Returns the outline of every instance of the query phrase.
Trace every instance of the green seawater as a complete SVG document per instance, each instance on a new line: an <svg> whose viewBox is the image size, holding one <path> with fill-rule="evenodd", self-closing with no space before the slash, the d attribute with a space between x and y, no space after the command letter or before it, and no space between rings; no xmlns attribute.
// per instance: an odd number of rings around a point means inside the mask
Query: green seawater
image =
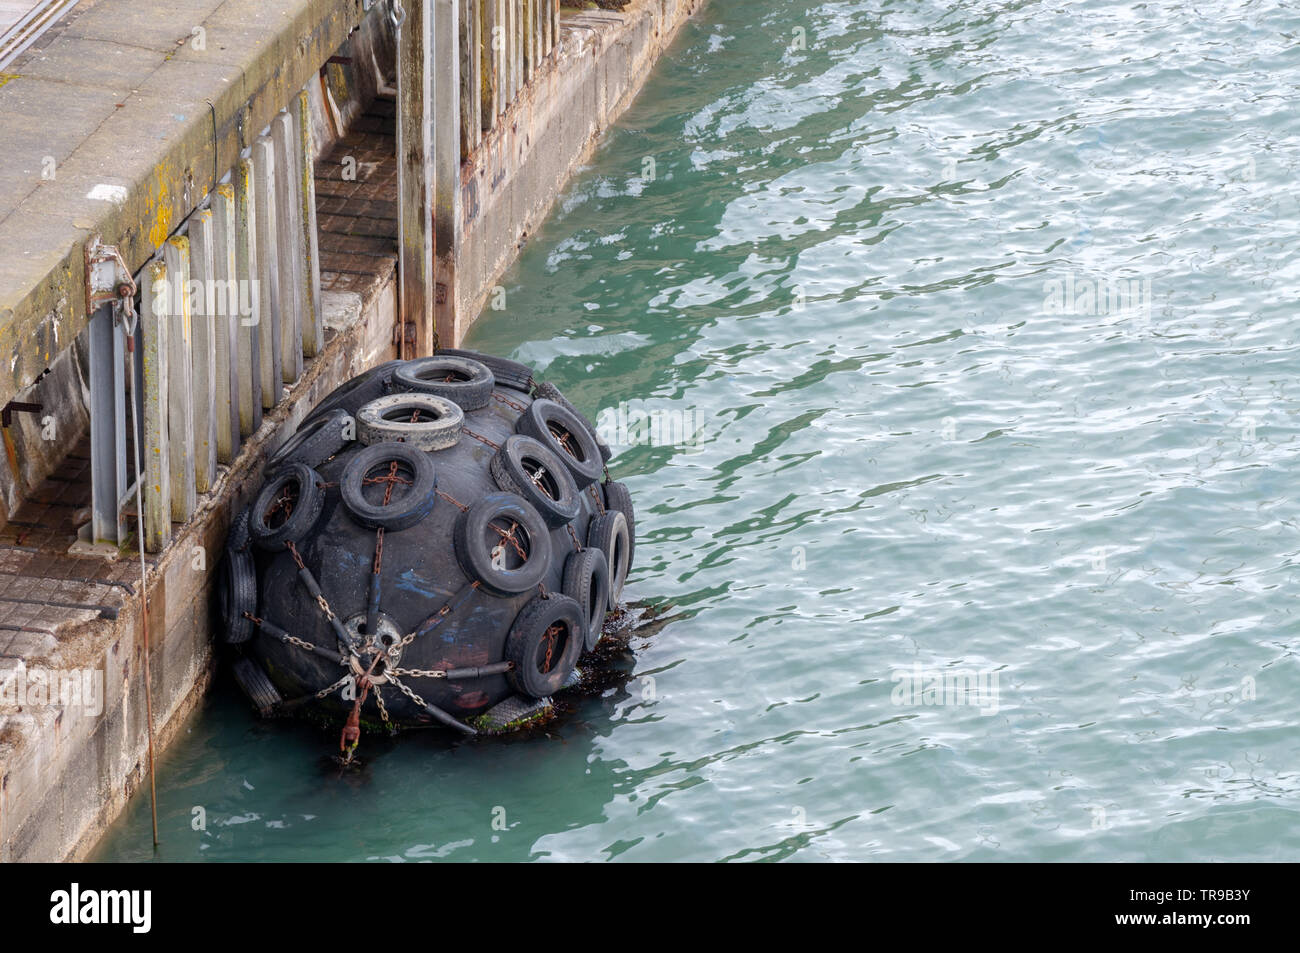
<svg viewBox="0 0 1300 953"><path fill-rule="evenodd" d="M1297 332L1300 13L1276 3L714 0L694 19L523 252L466 344L528 361L622 442L610 467L638 502L638 546L628 596L672 607L676 620L632 645L627 684L587 701L541 736L466 745L432 733L365 742L366 770L342 779L321 764L334 736L300 724L258 723L224 682L159 764L161 860L1293 860L1300 856L1300 625L1296 617L1300 408ZM150 860L148 795L138 795L96 855L103 860Z"/></svg>

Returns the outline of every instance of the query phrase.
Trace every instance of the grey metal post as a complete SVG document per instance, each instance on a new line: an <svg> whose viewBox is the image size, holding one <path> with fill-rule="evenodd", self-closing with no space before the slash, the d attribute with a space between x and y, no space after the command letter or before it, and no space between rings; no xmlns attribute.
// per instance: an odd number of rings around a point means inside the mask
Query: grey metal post
<svg viewBox="0 0 1300 953"><path fill-rule="evenodd" d="M313 357L321 353L325 344L320 278L320 262L314 181L314 156L308 93L304 88L295 99L291 111L297 124L298 140L297 157L300 180L299 196L300 200L305 272L304 281L303 352L306 357Z"/></svg>
<svg viewBox="0 0 1300 953"><path fill-rule="evenodd" d="M281 110L270 123L274 154L274 175L276 218L276 253L280 309L281 355L283 380L287 383L294 383L302 374L302 324L305 277L305 260L302 250L303 233L299 217L301 210L295 145L297 130L287 110Z"/></svg>
<svg viewBox="0 0 1300 953"><path fill-rule="evenodd" d="M216 374L216 433L218 462L229 464L233 461L240 445L239 402L240 365L238 355L239 295L236 261L236 206L234 186L223 182L213 191L211 207L213 214L213 259Z"/></svg>
<svg viewBox="0 0 1300 953"><path fill-rule="evenodd" d="M194 466L196 491L201 494L209 491L215 482L217 459L217 339L219 332L216 310L213 217L211 209L201 209L191 215L188 227L190 246L190 293L188 297L191 310L193 389L192 395L194 430Z"/></svg>
<svg viewBox="0 0 1300 953"><path fill-rule="evenodd" d="M127 484L127 453L125 419L124 352L123 337L115 325L111 303L97 308L88 325L92 502L91 543L120 543L124 538L119 502Z"/></svg>
<svg viewBox="0 0 1300 953"><path fill-rule="evenodd" d="M236 200L236 265L239 305L237 364L239 371L238 408L240 432L245 436L250 435L260 428L262 417L261 326L263 305L258 272L257 208L254 196L255 171L250 158L242 158L234 169L234 188Z"/></svg>
<svg viewBox="0 0 1300 953"><path fill-rule="evenodd" d="M188 293L190 245L187 236L173 236L163 245L163 255L171 294L168 335L168 408L167 421L171 483L171 515L174 522L186 522L192 514L196 505L194 450L194 401L191 357L192 345L192 319Z"/></svg>
<svg viewBox="0 0 1300 953"><path fill-rule="evenodd" d="M270 409L279 402L283 391L282 358L280 327L282 319L278 257L276 251L277 225L274 182L275 178L274 146L270 136L259 136L252 146L253 184L256 214L257 276L260 289L261 395L263 409Z"/></svg>

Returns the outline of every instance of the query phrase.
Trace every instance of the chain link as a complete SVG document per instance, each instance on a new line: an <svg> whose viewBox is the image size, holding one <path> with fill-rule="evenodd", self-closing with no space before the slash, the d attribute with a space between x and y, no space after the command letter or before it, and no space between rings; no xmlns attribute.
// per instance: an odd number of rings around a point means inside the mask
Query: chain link
<svg viewBox="0 0 1300 953"><path fill-rule="evenodd" d="M290 644L297 646L309 652L315 653L317 649L315 645L292 635L286 633L286 637L285 641Z"/></svg>
<svg viewBox="0 0 1300 953"><path fill-rule="evenodd" d="M428 670L393 668L389 668L386 673L391 679L397 676L440 679L446 678L446 672L443 670Z"/></svg>
<svg viewBox="0 0 1300 953"><path fill-rule="evenodd" d="M486 437L471 430L467 427L462 426L461 430L464 433L496 450L500 450L500 445Z"/></svg>
<svg viewBox="0 0 1300 953"><path fill-rule="evenodd" d="M334 691L343 687L354 677L350 672L328 687L317 692L315 696L318 699L323 699Z"/></svg>
<svg viewBox="0 0 1300 953"><path fill-rule="evenodd" d="M395 678L390 671L389 676L391 683L397 687L401 692L422 709L427 709L428 705L420 696L407 686Z"/></svg>

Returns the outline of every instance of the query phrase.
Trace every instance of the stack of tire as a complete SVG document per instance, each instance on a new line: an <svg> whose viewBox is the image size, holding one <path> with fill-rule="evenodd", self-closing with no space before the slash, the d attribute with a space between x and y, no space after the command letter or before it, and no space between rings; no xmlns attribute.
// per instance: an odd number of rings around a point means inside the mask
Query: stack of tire
<svg viewBox="0 0 1300 953"><path fill-rule="evenodd" d="M418 726L435 720L470 733L469 720L512 696L545 700L568 682L582 654L596 648L607 612L616 608L633 555L634 514L627 488L607 477L608 450L592 425L550 383L535 384L531 369L520 363L467 351L444 350L431 357L381 365L341 385L321 402L268 462L262 489L232 523L217 588L225 640L237 648L236 678L263 712L302 706L336 712L353 707L360 678L367 689L362 717L368 722Z"/></svg>

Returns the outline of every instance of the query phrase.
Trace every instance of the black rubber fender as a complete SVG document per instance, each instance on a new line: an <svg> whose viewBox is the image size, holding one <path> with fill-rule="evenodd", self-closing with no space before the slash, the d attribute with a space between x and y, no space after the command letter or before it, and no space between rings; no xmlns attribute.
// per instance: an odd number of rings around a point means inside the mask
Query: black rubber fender
<svg viewBox="0 0 1300 953"><path fill-rule="evenodd" d="M608 564L603 552L598 549L587 548L577 552L570 553L566 560L563 575L563 593L576 601L583 610L585 624L584 635L584 650L589 652L595 648L603 633L603 624L609 602L609 575Z"/></svg>
<svg viewBox="0 0 1300 953"><path fill-rule="evenodd" d="M549 527L558 528L573 520L582 508L577 488L567 467L549 448L531 437L515 434L507 438L490 463L490 472L498 487L523 498L538 511Z"/></svg>
<svg viewBox="0 0 1300 953"><path fill-rule="evenodd" d="M348 446L356 436L355 421L351 414L339 407L304 420L297 430L268 460L265 468L268 473L285 462L301 462L314 469Z"/></svg>
<svg viewBox="0 0 1300 953"><path fill-rule="evenodd" d="M628 537L628 570L634 565L636 543L635 522L635 515L631 494L626 485L620 482L607 480L601 487L603 493L604 503L607 510L616 510L623 513L627 523Z"/></svg>
<svg viewBox="0 0 1300 953"><path fill-rule="evenodd" d="M533 395L535 399L545 399L554 401L567 409L577 417L586 427L596 444L603 463L607 463L612 456L612 450L600 435L595 425L570 402L555 385L544 381L535 388Z"/></svg>
<svg viewBox="0 0 1300 953"><path fill-rule="evenodd" d="M252 504L249 519L249 529L253 542L262 549L276 551L285 549L288 543L297 544L306 538L321 515L325 500L324 490L320 486L321 479L314 469L302 463L292 462L281 466L268 480ZM287 515L281 516L287 509Z"/></svg>
<svg viewBox="0 0 1300 953"><path fill-rule="evenodd" d="M572 597L554 593L547 596L536 596L526 604L515 619L505 644L505 659L514 666L507 674L508 681L520 693L535 698L548 698L562 687L575 667L584 645L583 632L585 621L582 609Z"/></svg>
<svg viewBox="0 0 1300 953"><path fill-rule="evenodd" d="M604 553L609 567L609 610L615 608L621 595L628 568L629 538L626 518L619 510L609 510L592 519L588 529L587 547L600 549Z"/></svg>
<svg viewBox="0 0 1300 953"><path fill-rule="evenodd" d="M519 362L471 350L450 348L441 348L435 354L468 358L486 366L491 372L498 387L508 388L528 394L534 388L534 372L532 368Z"/></svg>
<svg viewBox="0 0 1300 953"><path fill-rule="evenodd" d="M489 592L506 597L517 595L537 586L545 577L551 561L551 542L546 524L540 514L524 499L513 493L496 493L484 496L462 513L456 524L453 539L457 559L465 573ZM494 558L494 550L504 539L502 532L514 535L525 555L521 564L516 566L503 565ZM510 563L519 556L512 545Z"/></svg>
<svg viewBox="0 0 1300 953"><path fill-rule="evenodd" d="M339 485L343 505L354 520L364 526L389 531L398 531L414 526L431 513L436 501L437 480L434 462L424 451L405 443L390 441L366 446L349 461L342 474ZM369 492L380 499L373 503L365 493L367 479L381 479L388 474L394 461L398 463L398 479L402 481L394 485L387 506L381 501L385 492L376 488Z"/></svg>
<svg viewBox="0 0 1300 953"><path fill-rule="evenodd" d="M555 401L540 399L535 401L523 412L515 428L521 433L536 439L559 457L567 467L579 489L583 489L600 478L603 473L603 461L593 436L583 421L574 413Z"/></svg>
<svg viewBox="0 0 1300 953"><path fill-rule="evenodd" d="M480 361L465 357L441 353L430 357L409 361L394 370L392 379L394 388L415 392L432 394L451 401L467 412L480 409L490 402L495 384L494 376L489 368Z"/></svg>
<svg viewBox="0 0 1300 953"><path fill-rule="evenodd" d="M458 442L464 421L464 412L457 404L443 397L427 393L406 392L390 394L376 398L360 407L356 414L357 438L363 445L370 446L385 442L402 441L414 447L428 451L448 449Z"/></svg>

